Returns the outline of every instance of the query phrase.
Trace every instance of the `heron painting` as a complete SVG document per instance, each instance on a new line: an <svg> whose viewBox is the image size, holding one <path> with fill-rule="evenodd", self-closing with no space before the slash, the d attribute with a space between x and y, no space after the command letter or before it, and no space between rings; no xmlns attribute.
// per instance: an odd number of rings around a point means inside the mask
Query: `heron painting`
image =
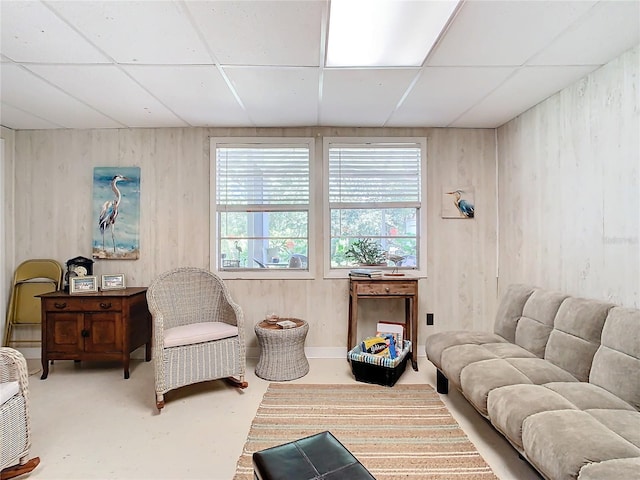
<svg viewBox="0 0 640 480"><path fill-rule="evenodd" d="M453 218L470 219L474 218L475 214L474 190L473 187L446 187L443 189L442 202L442 218Z"/></svg>
<svg viewBox="0 0 640 480"><path fill-rule="evenodd" d="M93 206L94 216L92 257L102 259L139 259L140 180L140 167L95 167L93 181Z"/></svg>

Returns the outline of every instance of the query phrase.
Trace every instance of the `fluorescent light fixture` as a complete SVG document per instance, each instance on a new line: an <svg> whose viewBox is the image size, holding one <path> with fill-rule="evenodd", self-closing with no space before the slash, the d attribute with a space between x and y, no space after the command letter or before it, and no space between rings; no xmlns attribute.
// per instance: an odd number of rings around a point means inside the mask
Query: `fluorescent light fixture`
<svg viewBox="0 0 640 480"><path fill-rule="evenodd" d="M326 67L379 67L420 66L435 43L457 6L460 0L331 0Z"/></svg>

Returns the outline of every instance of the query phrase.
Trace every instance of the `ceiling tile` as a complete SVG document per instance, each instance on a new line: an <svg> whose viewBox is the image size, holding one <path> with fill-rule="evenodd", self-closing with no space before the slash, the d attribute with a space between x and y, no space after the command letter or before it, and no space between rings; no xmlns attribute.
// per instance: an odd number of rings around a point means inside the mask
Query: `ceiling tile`
<svg viewBox="0 0 640 480"><path fill-rule="evenodd" d="M289 1L226 1L186 2L187 6L192 13L195 21L218 61L224 65L248 65L319 66L320 56L321 32L323 13L327 8L327 0L291 0Z"/></svg>
<svg viewBox="0 0 640 480"><path fill-rule="evenodd" d="M67 24L59 18L48 8L42 3L35 1L0 1L0 35L3 55L17 62L80 63L80 62L103 63L110 61L104 55Z"/></svg>
<svg viewBox="0 0 640 480"><path fill-rule="evenodd" d="M596 3L595 1L524 1L502 0L500 1L474 1L464 3L444 37L428 58L427 65L434 66L519 66L524 64L533 56L549 44L552 40Z"/></svg>
<svg viewBox="0 0 640 480"><path fill-rule="evenodd" d="M325 69L324 73L322 99L320 110L320 124L332 126L358 125L363 126L384 126L411 83L420 71L416 69Z"/></svg>
<svg viewBox="0 0 640 480"><path fill-rule="evenodd" d="M470 105L474 105L496 88L510 75L515 71L515 67L428 67L423 72L413 88L401 106L392 116L387 125L392 126L419 126L428 125L436 127L445 127L465 112Z"/></svg>
<svg viewBox="0 0 640 480"><path fill-rule="evenodd" d="M123 68L156 97L190 125L199 126L246 126L249 122L249 117L239 104L216 67L212 66L128 66Z"/></svg>
<svg viewBox="0 0 640 480"><path fill-rule="evenodd" d="M530 64L535 65L602 65L621 54L625 51L640 43L640 1L624 1L602 2L594 7L578 22L573 25L561 35L550 45L532 59ZM612 24L617 27L611 29Z"/></svg>
<svg viewBox="0 0 640 480"><path fill-rule="evenodd" d="M16 130L29 129L51 129L62 128L62 125L58 125L30 114L3 102L0 105L0 125Z"/></svg>
<svg viewBox="0 0 640 480"><path fill-rule="evenodd" d="M316 124L318 114L317 110L319 73L317 68L303 68L297 67L276 69L267 67L226 67L225 71L233 84L244 105L250 113L252 123L256 126L306 126Z"/></svg>
<svg viewBox="0 0 640 480"><path fill-rule="evenodd" d="M5 63L2 67L2 81L0 95L2 101L14 107L18 106L25 112L65 128L93 128L114 128L123 126L48 83L22 67Z"/></svg>
<svg viewBox="0 0 640 480"><path fill-rule="evenodd" d="M186 126L186 123L177 118L173 113L142 88L118 67L110 65L33 65L28 68L46 80L66 91L73 92L75 97L109 117L120 123L136 127Z"/></svg>
<svg viewBox="0 0 640 480"><path fill-rule="evenodd" d="M5 111L0 121L10 128L110 128L175 126L268 127L329 125L356 127L379 126L415 127L448 126L491 128L500 125L617 56L640 43L640 0L500 0L463 2L423 68L338 69L325 67L323 57L327 39L330 0L0 0L0 90Z"/></svg>
<svg viewBox="0 0 640 480"><path fill-rule="evenodd" d="M524 67L520 69L501 86L451 124L454 127L467 128L481 124L489 128L498 127L559 91L566 86L583 77L595 69L590 66L570 66L568 67Z"/></svg>
<svg viewBox="0 0 640 480"><path fill-rule="evenodd" d="M50 4L56 10L105 53L119 63L176 64L203 63L211 63L211 58L186 14L181 2L159 1L57 1Z"/></svg>

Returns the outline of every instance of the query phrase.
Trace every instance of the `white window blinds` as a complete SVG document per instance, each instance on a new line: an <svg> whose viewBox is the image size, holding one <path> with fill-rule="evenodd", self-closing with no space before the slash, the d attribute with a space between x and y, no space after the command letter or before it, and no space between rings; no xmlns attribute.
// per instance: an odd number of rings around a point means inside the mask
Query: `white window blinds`
<svg viewBox="0 0 640 480"><path fill-rule="evenodd" d="M329 200L331 204L381 204L398 203L419 204L421 188L421 147L416 143L343 145L331 144L329 150Z"/></svg>
<svg viewBox="0 0 640 480"><path fill-rule="evenodd" d="M280 145L250 146L218 146L216 150L216 200L218 207L233 206L243 206L247 209L268 210L270 206L297 205L309 205L310 157L308 147Z"/></svg>

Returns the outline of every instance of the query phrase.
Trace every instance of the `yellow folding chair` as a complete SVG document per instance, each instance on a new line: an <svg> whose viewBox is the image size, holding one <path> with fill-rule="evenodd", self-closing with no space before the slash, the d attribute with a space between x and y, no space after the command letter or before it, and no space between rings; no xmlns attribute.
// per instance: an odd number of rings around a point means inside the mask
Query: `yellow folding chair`
<svg viewBox="0 0 640 480"><path fill-rule="evenodd" d="M25 261L18 266L14 274L7 313L5 333L3 345L8 347L13 344L36 343L42 342L39 334L38 338L29 338L13 339L12 335L16 327L32 327L41 324L41 303L37 295L59 290L62 282L63 270L61 264L51 259L33 259Z"/></svg>

